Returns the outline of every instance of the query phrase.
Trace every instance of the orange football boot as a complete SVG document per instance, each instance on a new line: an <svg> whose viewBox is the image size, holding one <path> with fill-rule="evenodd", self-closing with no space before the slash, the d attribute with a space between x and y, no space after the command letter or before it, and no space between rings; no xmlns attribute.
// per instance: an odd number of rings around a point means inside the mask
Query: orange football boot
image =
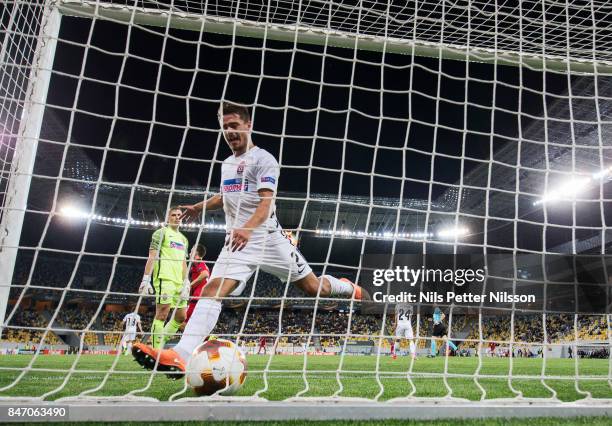
<svg viewBox="0 0 612 426"><path fill-rule="evenodd" d="M166 349L158 350L148 345L140 343L135 343L132 349L132 354L136 362L144 368L151 370L157 369L157 371L165 372L168 378L175 380L183 376L186 369L185 362L177 352L172 349Z"/></svg>

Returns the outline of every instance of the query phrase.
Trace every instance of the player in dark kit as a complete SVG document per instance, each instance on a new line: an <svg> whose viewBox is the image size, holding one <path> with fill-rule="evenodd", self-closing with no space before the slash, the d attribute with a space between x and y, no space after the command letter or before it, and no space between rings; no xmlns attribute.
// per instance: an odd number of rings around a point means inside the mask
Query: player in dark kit
<svg viewBox="0 0 612 426"><path fill-rule="evenodd" d="M206 254L206 249L203 245L199 244L194 246L191 252L191 255L193 262L190 268L189 276L191 284L190 297L186 315L186 319L185 323L188 321L198 301L202 291L206 285L210 274L209 270L203 259Z"/></svg>
<svg viewBox="0 0 612 426"><path fill-rule="evenodd" d="M433 328L431 344L431 350L430 357L435 357L437 354L437 349L436 338L443 339L447 344L447 351L450 346L453 350L457 350L457 346L453 342L448 339L447 334L447 329L445 323L444 325L445 314L441 311L439 307L435 307L432 318L433 322Z"/></svg>

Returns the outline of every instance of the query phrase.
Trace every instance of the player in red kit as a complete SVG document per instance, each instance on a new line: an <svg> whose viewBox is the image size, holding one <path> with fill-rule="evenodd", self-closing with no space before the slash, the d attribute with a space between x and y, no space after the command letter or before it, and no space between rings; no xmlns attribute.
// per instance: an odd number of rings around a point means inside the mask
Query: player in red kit
<svg viewBox="0 0 612 426"><path fill-rule="evenodd" d="M266 338L265 336L261 336L259 342L259 346L257 354L259 355L263 349L263 353L266 354L266 345L267 343Z"/></svg>
<svg viewBox="0 0 612 426"><path fill-rule="evenodd" d="M206 253L206 249L203 245L199 244L194 246L191 252L191 256L193 260L190 270L190 276L191 285L190 298L187 310L185 323L188 321L198 301L202 291L206 285L210 274L209 270L203 259Z"/></svg>

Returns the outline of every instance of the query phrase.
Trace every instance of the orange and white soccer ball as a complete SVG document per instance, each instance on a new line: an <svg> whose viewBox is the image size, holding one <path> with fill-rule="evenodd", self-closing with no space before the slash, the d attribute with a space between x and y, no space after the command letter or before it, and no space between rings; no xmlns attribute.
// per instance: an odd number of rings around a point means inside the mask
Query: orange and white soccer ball
<svg viewBox="0 0 612 426"><path fill-rule="evenodd" d="M186 382L194 390L197 395L211 395L217 393L226 396L235 394L242 386L246 378L247 372L247 362L243 353L233 342L223 339L209 339L194 350L193 354L186 367Z"/></svg>

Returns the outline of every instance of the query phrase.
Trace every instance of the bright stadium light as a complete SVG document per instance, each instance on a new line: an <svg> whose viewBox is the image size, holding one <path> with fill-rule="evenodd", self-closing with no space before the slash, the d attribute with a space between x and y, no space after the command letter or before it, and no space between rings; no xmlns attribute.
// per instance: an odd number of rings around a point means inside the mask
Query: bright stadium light
<svg viewBox="0 0 612 426"><path fill-rule="evenodd" d="M388 231L384 232L372 232L358 231L338 230L334 231L329 229L316 229L315 232L318 235L333 235L337 237L350 238L360 238L367 237L378 238L386 240L392 240L405 238L418 239L433 237L433 233L416 232L406 233L396 233Z"/></svg>
<svg viewBox="0 0 612 426"><path fill-rule="evenodd" d="M568 197L573 197L582 190L587 187L591 180L590 178L573 178L566 183L560 190L562 194Z"/></svg>
<svg viewBox="0 0 612 426"><path fill-rule="evenodd" d="M87 213L82 211L75 207L70 205L65 205L67 206L63 206L60 210L60 214L63 216L73 218L87 218L91 216L91 215Z"/></svg>
<svg viewBox="0 0 612 426"><path fill-rule="evenodd" d="M438 238L451 239L457 238L466 235L469 231L467 227L450 227L448 228L444 228L437 232L437 234Z"/></svg>
<svg viewBox="0 0 612 426"><path fill-rule="evenodd" d="M360 238L367 237L386 240L409 239L421 239L432 238L435 236L442 239L460 237L468 233L467 227L452 228L444 229L435 234L431 232L411 232L395 233L390 231L378 232L352 231L345 229L339 229L335 231L328 229L315 229L316 235L333 236L343 238ZM67 205L61 208L60 213L64 217L84 219L90 219L95 221L120 225L127 224L146 227L152 227L156 228L164 224L164 222L154 221L145 221L116 217L106 217L95 213L91 214L85 212L71 205ZM218 231L226 231L226 224L207 223L203 225L204 229ZM197 229L200 225L196 223L183 224L184 229Z"/></svg>
<svg viewBox="0 0 612 426"><path fill-rule="evenodd" d="M533 206L562 200L566 200L575 198L577 194L600 181L606 182L612 179L612 166L592 174L591 177L574 177L569 180L559 187L544 194L541 199L534 202Z"/></svg>
<svg viewBox="0 0 612 426"><path fill-rule="evenodd" d="M612 176L612 166L609 167L599 172L593 174L592 176L593 180L597 180L608 179Z"/></svg>
<svg viewBox="0 0 612 426"><path fill-rule="evenodd" d="M94 221L102 222L112 224L127 224L139 226L156 228L165 224L165 223L157 220L151 221L147 221L134 219L130 219L118 217L107 217L94 213L90 214L78 209L75 206L67 204L61 208L59 214L64 217L69 218L90 219ZM225 224L208 223L203 225L204 229L213 230L224 231L226 228ZM197 229L200 225L196 223L182 224L182 226L187 229Z"/></svg>

